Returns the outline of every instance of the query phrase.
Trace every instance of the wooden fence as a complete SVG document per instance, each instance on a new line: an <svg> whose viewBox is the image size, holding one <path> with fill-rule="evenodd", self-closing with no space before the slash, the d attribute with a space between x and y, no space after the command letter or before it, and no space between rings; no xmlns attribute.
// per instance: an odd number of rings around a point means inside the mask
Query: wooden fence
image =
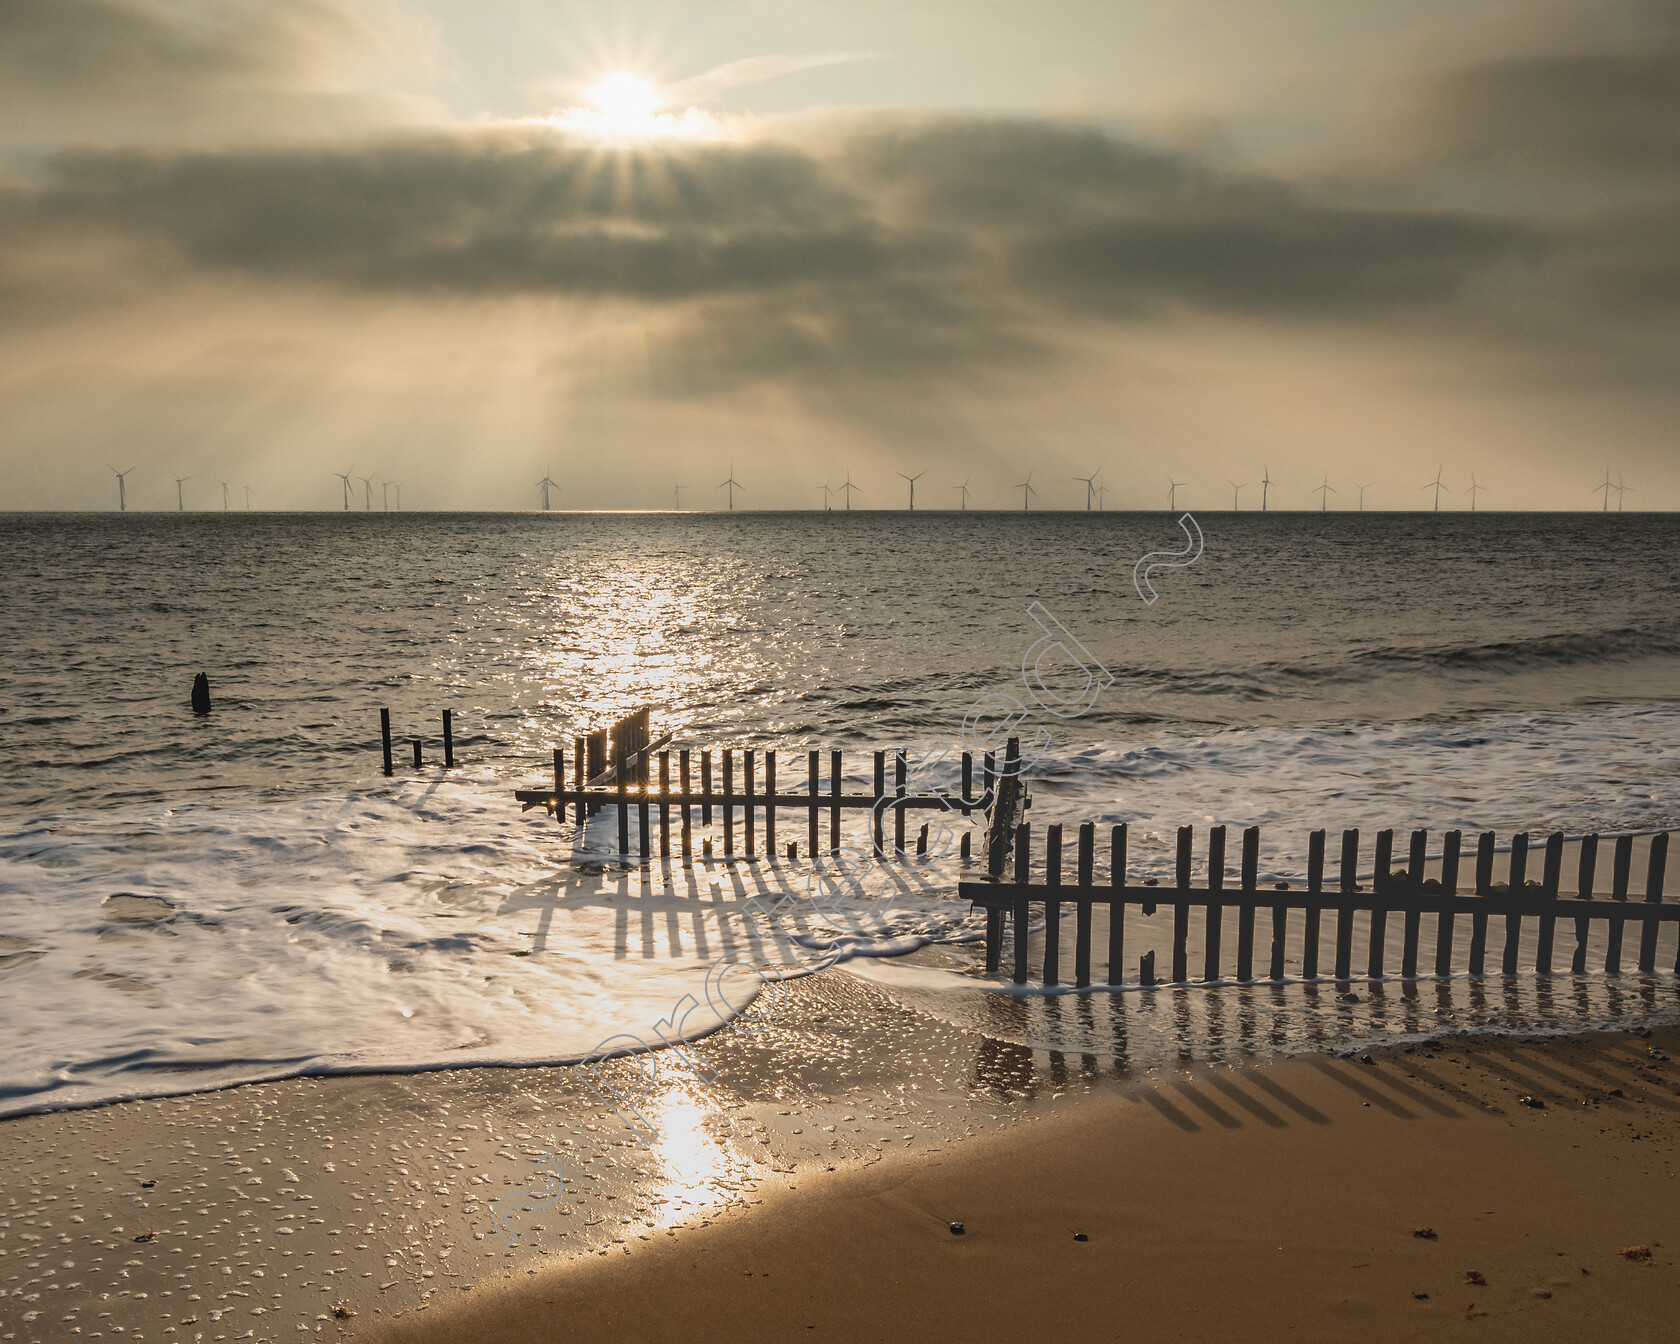
<svg viewBox="0 0 1680 1344"><path fill-rule="evenodd" d="M1304 921L1301 978L1318 979L1321 923L1327 913L1335 923L1334 980L1350 982L1356 920L1368 929L1367 977L1383 977L1388 917L1404 920L1400 975L1417 977L1424 915L1434 922L1434 975L1445 977L1453 971L1455 920L1467 916L1471 925L1468 971L1483 974L1490 918L1503 919L1502 971L1516 975L1524 920L1537 922L1533 970L1552 972L1558 920L1574 921L1573 972L1585 971L1589 925L1605 923L1605 971L1619 973L1626 924L1639 927L1638 969L1654 971L1660 924L1680 922L1680 904L1661 900L1668 835L1652 836L1642 901L1628 901L1634 838L1614 837L1608 900L1594 895L1601 837L1581 839L1576 897L1559 896L1565 839L1561 833L1546 837L1540 879L1529 880L1530 836L1514 836L1506 882L1495 883L1496 835L1482 832L1475 849L1474 896L1458 892L1463 833L1446 832L1438 878L1426 878L1428 832L1413 831L1405 869L1394 869L1394 831L1378 832L1370 891L1359 885L1359 830L1344 830L1334 889L1325 890L1326 831L1311 833L1305 890L1282 881L1263 891L1258 884L1260 828L1243 831L1238 886L1226 888L1226 828L1210 829L1204 886L1192 885L1192 827L1178 828L1175 885L1133 884L1127 878L1127 826L1112 827L1107 883L1095 880L1095 825L1079 826L1073 883L1063 884L1063 828L1054 824L1046 830L1041 881L1032 881L1032 828L1023 822L1015 828L1013 881L1004 881L998 848L991 849L990 881L961 882L958 894L987 910L986 967L995 973L1002 959L1006 918L1011 925L1014 983L1027 983L1029 931L1035 906L1045 923L1042 981L1059 985L1061 906L1072 904L1076 923L1074 985L1091 985L1093 906L1108 906L1107 985L1124 984L1125 908L1138 905L1146 916L1165 906L1173 911L1171 984L1190 982L1189 912L1205 908L1202 980L1221 980L1224 911L1237 910L1236 981L1253 982L1257 915L1270 911L1269 980L1284 980L1285 943L1291 911ZM1138 984L1157 984L1152 951L1139 963Z"/></svg>
<svg viewBox="0 0 1680 1344"><path fill-rule="evenodd" d="M595 776L589 775L591 757L588 737L574 738L571 787L564 749L553 750L553 787L518 789L514 795L527 808L544 805L563 822L572 807L579 823L605 806L618 810L618 852L630 856L634 828L640 859L652 858L656 840L660 858L672 856L673 809L679 854L692 856L693 810L700 809L702 826L711 826L714 807L721 810L724 856L734 857L737 824L743 833L745 857L756 857L760 819L765 855L776 853L778 813L792 809L805 815L807 854L817 856L825 817L829 853L840 851L842 813L847 810L874 810L873 840L877 853L886 853L883 812L893 811L893 851L906 851L905 812L912 810L947 810L964 816L992 810L999 776L993 752L981 758L981 794L973 796L975 762L971 752L960 757L960 797L908 796L906 753L895 751L891 793L886 780L887 752L873 752L873 792L843 793L844 763L841 750L830 750L827 783L820 778L821 751L806 752L806 791L792 792L779 788L777 751L721 749L714 769L714 751L699 751L662 749L672 735L650 740L642 717L643 746L631 750L632 735L613 742L610 767ZM923 825L915 842L918 855L926 852L928 827ZM1018 759L1018 742L1011 740L1005 768ZM963 835L961 855L969 857L971 841ZM736 787L736 764L741 766L740 789ZM787 848L790 860L798 851L795 843Z"/></svg>

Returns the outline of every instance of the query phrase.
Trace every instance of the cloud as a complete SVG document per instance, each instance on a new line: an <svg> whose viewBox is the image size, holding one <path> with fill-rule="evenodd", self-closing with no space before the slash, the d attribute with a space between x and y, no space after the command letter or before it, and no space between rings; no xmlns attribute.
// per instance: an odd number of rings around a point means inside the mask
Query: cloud
<svg viewBox="0 0 1680 1344"><path fill-rule="evenodd" d="M91 139L133 142L164 136L187 142L225 142L230 138L296 136L352 126L410 123L431 105L411 95L378 93L379 69L419 72L431 60L425 28L370 0L242 0L207 11L142 0L0 0L0 144L56 144Z"/></svg>
<svg viewBox="0 0 1680 1344"><path fill-rule="evenodd" d="M668 85L663 91L665 105L675 107L708 102L728 90L812 69L860 61L883 59L886 53L861 51L840 51L836 52L758 56L729 62L696 76Z"/></svg>
<svg viewBox="0 0 1680 1344"><path fill-rule="evenodd" d="M806 144L780 140L657 146L636 154L611 153L540 127L407 135L349 147L173 154L119 150L64 153L33 198L33 215L44 227L125 240L162 262L349 289L473 295L554 293L662 302L729 295L798 294L812 312L827 302L857 321L898 301L937 310L942 286L972 315L976 291L991 291L1005 305L1028 301L1130 314L1164 303L1220 310L1337 315L1442 299L1524 239L1520 226L1438 212L1374 210L1317 202L1285 183L1235 177L1083 128L1001 121L932 120ZM886 286L863 301L849 291L859 285Z"/></svg>

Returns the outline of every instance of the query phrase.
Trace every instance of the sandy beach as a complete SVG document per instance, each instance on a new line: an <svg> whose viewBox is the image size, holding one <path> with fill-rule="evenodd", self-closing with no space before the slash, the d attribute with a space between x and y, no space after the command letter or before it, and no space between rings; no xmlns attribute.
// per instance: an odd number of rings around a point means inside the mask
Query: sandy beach
<svg viewBox="0 0 1680 1344"><path fill-rule="evenodd" d="M1007 1048L902 1008L851 976L804 981L792 1006L804 1049L780 1053L727 1034L702 1042L720 1085L660 1096L664 1142L640 1144L565 1070L472 1070L409 1076L303 1079L5 1122L0 1131L8 1200L0 1226L0 1338L11 1340L289 1340L301 1334L354 1340L785 1339L793 1329L844 1339L1005 1338L1052 1323L1063 1337L1197 1339L1227 1328L1258 1338L1404 1339L1471 1326L1495 1338L1664 1340L1680 1293L1675 1187L1680 1029L1551 1037L1444 1036L1425 1044L1233 1067L1195 1062L1089 1075L1044 1052ZM541 1185L536 1159L552 1151L567 1179L562 1200L511 1216L512 1247L495 1234L494 1201Z"/></svg>
<svg viewBox="0 0 1680 1344"><path fill-rule="evenodd" d="M1051 1331L1059 1338L1201 1340L1226 1332L1253 1339L1409 1340L1451 1332L1489 1339L1670 1339L1680 1296L1680 1210L1675 1197L1678 1031L1555 1038L1462 1038L1355 1058L1308 1058L1250 1070L1195 1070L971 1140L937 1154L902 1154L873 1168L823 1176L623 1257L577 1259L522 1282L488 1286L426 1315L356 1331L355 1339L428 1341L844 1339L1004 1339Z"/></svg>

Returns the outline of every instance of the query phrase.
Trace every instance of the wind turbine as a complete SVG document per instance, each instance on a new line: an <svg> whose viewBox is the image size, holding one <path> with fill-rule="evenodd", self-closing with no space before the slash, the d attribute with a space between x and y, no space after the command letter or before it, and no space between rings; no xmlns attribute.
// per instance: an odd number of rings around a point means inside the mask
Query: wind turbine
<svg viewBox="0 0 1680 1344"><path fill-rule="evenodd" d="M389 493L391 484L388 480L382 482L382 499L383 511L389 511L390 507L389 500Z"/></svg>
<svg viewBox="0 0 1680 1344"><path fill-rule="evenodd" d="M1230 481L1233 486L1234 493L1233 498L1233 511L1237 511L1240 507L1240 490L1245 487L1248 483L1238 483Z"/></svg>
<svg viewBox="0 0 1680 1344"><path fill-rule="evenodd" d="M904 473L896 473L909 482L909 507L910 511L914 511L914 487L915 483L921 476L926 474L925 470L914 476L910 476Z"/></svg>
<svg viewBox="0 0 1680 1344"><path fill-rule="evenodd" d="M1176 489L1189 484L1177 482L1169 475L1170 490L1169 493L1169 511L1176 511Z"/></svg>
<svg viewBox="0 0 1680 1344"><path fill-rule="evenodd" d="M1618 495L1618 512L1623 511L1624 499L1627 487L1622 483L1623 479L1619 473L1616 488Z"/></svg>
<svg viewBox="0 0 1680 1344"><path fill-rule="evenodd" d="M1098 511L1104 511L1104 503L1107 487L1103 484L1096 487L1098 499Z"/></svg>
<svg viewBox="0 0 1680 1344"><path fill-rule="evenodd" d="M119 488L119 512L126 512L126 490L125 481L126 475L131 473L135 469L132 467L120 473L114 467L110 467L118 480Z"/></svg>
<svg viewBox="0 0 1680 1344"><path fill-rule="evenodd" d="M1616 488L1610 479L1609 472L1607 467L1605 481L1594 488L1590 493L1604 492L1603 501L1601 512L1607 512L1608 495L1611 490Z"/></svg>
<svg viewBox="0 0 1680 1344"><path fill-rule="evenodd" d="M1102 472L1100 468L1089 477L1076 477L1072 478L1087 484L1087 511L1091 511L1093 496L1095 492L1095 482Z"/></svg>
<svg viewBox="0 0 1680 1344"><path fill-rule="evenodd" d="M364 482L365 492L365 511L371 511L371 476L355 478Z"/></svg>
<svg viewBox="0 0 1680 1344"><path fill-rule="evenodd" d="M393 485L397 492L397 510L402 512L402 504L401 491L403 482L394 482Z"/></svg>
<svg viewBox="0 0 1680 1344"><path fill-rule="evenodd" d="M949 487L960 491L960 511L966 511L966 502L970 492L968 485L969 478L965 478L965 481L960 485Z"/></svg>
<svg viewBox="0 0 1680 1344"><path fill-rule="evenodd" d="M1264 468L1262 484L1263 489L1262 506L1262 512L1267 511L1267 498L1270 481L1269 480L1269 465Z"/></svg>
<svg viewBox="0 0 1680 1344"><path fill-rule="evenodd" d="M1425 485L1421 489L1435 489L1434 511L1439 511L1440 491L1445 488L1444 483L1441 479L1441 472L1443 468L1438 468L1437 476L1434 481Z"/></svg>
<svg viewBox="0 0 1680 1344"><path fill-rule="evenodd" d="M861 487L854 486L850 481L848 469L846 480L841 487L838 488L836 492L844 492L846 497L845 507L845 511L850 511L851 503L851 492L856 491L861 492Z"/></svg>
<svg viewBox="0 0 1680 1344"><path fill-rule="evenodd" d="M229 483L225 481L221 482L224 495L224 512L229 511Z"/></svg>
<svg viewBox="0 0 1680 1344"><path fill-rule="evenodd" d="M178 491L178 511L184 511L184 496L182 488L183 482L188 479L193 479L190 475L186 477L175 478Z"/></svg>
<svg viewBox="0 0 1680 1344"><path fill-rule="evenodd" d="M344 511L349 511L350 505L350 496L349 485L354 468L354 463L347 473L330 473L341 479L343 486Z"/></svg>
<svg viewBox="0 0 1680 1344"><path fill-rule="evenodd" d="M253 489L247 484L241 487L246 497L246 506L248 512L251 507L250 501L250 497Z"/></svg>
<svg viewBox="0 0 1680 1344"><path fill-rule="evenodd" d="M559 487L557 482L553 482L545 465L545 476L533 485L542 490L542 509L547 512L550 507L550 489Z"/></svg>
<svg viewBox="0 0 1680 1344"><path fill-rule="evenodd" d="M831 496L834 492L830 486L829 481L826 480L814 489L821 490L823 497L823 511L831 511L832 507L830 501Z"/></svg>
<svg viewBox="0 0 1680 1344"><path fill-rule="evenodd" d="M1321 511L1327 511L1327 497L1328 493L1340 493L1334 488L1328 486L1327 473L1324 479L1324 483L1312 492L1321 493Z"/></svg>
<svg viewBox="0 0 1680 1344"><path fill-rule="evenodd" d="M675 507L676 511L681 511L681 490L686 487L680 483L674 483L674 493Z"/></svg>
<svg viewBox="0 0 1680 1344"><path fill-rule="evenodd" d="M1370 486L1354 482L1359 491L1359 511L1363 511L1363 497L1365 490Z"/></svg>
<svg viewBox="0 0 1680 1344"><path fill-rule="evenodd" d="M715 488L728 488L728 509L733 512L733 489L738 488L744 489L746 488L733 480L733 464L731 463L729 477Z"/></svg>
<svg viewBox="0 0 1680 1344"><path fill-rule="evenodd" d="M1490 489L1487 487L1480 487L1476 480L1474 473L1472 473L1472 484L1464 493L1470 494L1471 500L1471 512L1476 511L1477 496L1480 490Z"/></svg>
<svg viewBox="0 0 1680 1344"><path fill-rule="evenodd" d="M1023 511L1028 511L1029 507L1030 495L1037 493L1030 483L1033 472L1030 470L1026 481L1018 484L1017 488L1023 488Z"/></svg>

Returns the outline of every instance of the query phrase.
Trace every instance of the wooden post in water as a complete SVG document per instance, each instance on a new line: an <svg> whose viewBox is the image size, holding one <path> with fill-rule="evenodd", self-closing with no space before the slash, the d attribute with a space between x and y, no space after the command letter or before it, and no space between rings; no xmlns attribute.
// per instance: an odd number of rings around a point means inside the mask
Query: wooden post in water
<svg viewBox="0 0 1680 1344"><path fill-rule="evenodd" d="M454 768L452 721L452 711L445 708L442 712L442 722L445 757L445 769Z"/></svg>
<svg viewBox="0 0 1680 1344"><path fill-rule="evenodd" d="M1514 835L1509 872L1508 888L1511 897L1519 900L1524 897L1529 836L1527 832ZM1518 971L1518 959L1522 917L1519 912L1505 916L1505 941L1502 958L1502 974L1513 977Z"/></svg>
<svg viewBox="0 0 1680 1344"><path fill-rule="evenodd" d="M765 753L765 788L764 819L765 853L768 858L774 858L776 851L776 752L768 749Z"/></svg>
<svg viewBox="0 0 1680 1344"><path fill-rule="evenodd" d="M1177 849L1176 876L1177 898L1174 905L1173 956L1172 983L1181 984L1188 982L1187 957L1188 917L1188 903L1191 881L1193 830L1192 826L1180 826L1177 831Z"/></svg>
<svg viewBox="0 0 1680 1344"><path fill-rule="evenodd" d="M1087 988L1090 983L1091 940L1092 932L1092 903L1088 897L1084 897L1076 904L1076 939L1075 982L1077 988ZM1078 831L1077 867L1077 884L1083 891L1092 885L1094 865L1094 823L1082 823Z"/></svg>
<svg viewBox="0 0 1680 1344"><path fill-rule="evenodd" d="M1274 982L1283 981L1287 930L1287 905L1275 902L1272 907L1271 936L1270 977ZM1258 890L1258 866L1260 831L1258 827L1245 828L1243 839L1242 881L1245 892L1253 893L1257 900Z"/></svg>
<svg viewBox="0 0 1680 1344"><path fill-rule="evenodd" d="M1059 952L1060 902L1052 897L1061 884L1062 828L1060 822L1047 827L1045 864L1046 868L1045 933L1045 945L1043 969L1043 982L1047 985L1059 984Z"/></svg>
<svg viewBox="0 0 1680 1344"><path fill-rule="evenodd" d="M576 807L576 819L579 826L584 825L587 819L587 806L582 796L587 784L586 774L585 739L581 736L574 736L574 769L575 785L578 795Z"/></svg>
<svg viewBox="0 0 1680 1344"><path fill-rule="evenodd" d="M1495 832L1482 832L1478 838L1476 877L1476 894L1483 897L1491 894L1492 877L1496 839ZM1469 952L1469 974L1480 977L1485 974L1485 953L1488 915L1479 908L1472 913L1472 934Z"/></svg>
<svg viewBox="0 0 1680 1344"><path fill-rule="evenodd" d="M681 795L681 852L685 862L692 858L692 840L690 749L679 749L679 776Z"/></svg>
<svg viewBox="0 0 1680 1344"><path fill-rule="evenodd" d="M755 855L754 779L755 771L755 750L747 749L743 754L744 793L745 799L743 811L744 817L746 854L750 858Z"/></svg>
<svg viewBox="0 0 1680 1344"><path fill-rule="evenodd" d="M1437 915L1435 972L1438 977L1447 978L1451 973L1453 947L1454 913L1449 909ZM1449 898L1456 895L1462 836L1461 830L1451 830L1444 837L1441 884L1443 894Z"/></svg>
<svg viewBox="0 0 1680 1344"><path fill-rule="evenodd" d="M1027 982L1028 972L1029 900L1023 891L1018 891L1014 901L1013 916L1013 982L1022 985ZM1030 825L1024 822L1015 829L1015 882L1019 888L1024 888L1030 877Z"/></svg>
<svg viewBox="0 0 1680 1344"><path fill-rule="evenodd" d="M1649 855L1645 896L1645 903L1650 904L1660 903L1666 862L1667 832L1652 837ZM1654 972L1659 926L1657 920L1648 918L1644 922L1642 932L1639 965L1641 972L1649 974Z"/></svg>
<svg viewBox="0 0 1680 1344"><path fill-rule="evenodd" d="M659 809L660 855L662 859L669 858L671 853L669 805L670 791L670 753L668 749L659 753Z"/></svg>
<svg viewBox="0 0 1680 1344"><path fill-rule="evenodd" d="M1411 835L1406 886L1408 899L1408 905L1404 915L1404 930L1402 956L1402 978L1416 979L1421 916L1417 902L1421 897L1427 846L1427 830L1414 830Z"/></svg>
<svg viewBox="0 0 1680 1344"><path fill-rule="evenodd" d="M1152 950L1140 957L1139 966L1139 984L1145 986L1152 986L1156 984L1155 973L1155 952Z"/></svg>
<svg viewBox="0 0 1680 1344"><path fill-rule="evenodd" d="M1627 901L1630 877L1633 839L1631 835L1617 836L1614 849L1611 899L1620 902ZM1620 974L1620 961L1625 919L1619 912L1607 918L1607 943L1605 971L1609 974Z"/></svg>
<svg viewBox="0 0 1680 1344"><path fill-rule="evenodd" d="M1207 906L1204 940L1204 981L1211 983L1220 979L1221 945L1224 907L1210 900ZM1214 826L1209 830L1206 882L1210 894L1222 893L1224 880L1226 827Z"/></svg>
<svg viewBox="0 0 1680 1344"><path fill-rule="evenodd" d="M722 796L723 853L726 859L733 856L734 818L733 749L722 749Z"/></svg>
<svg viewBox="0 0 1680 1344"><path fill-rule="evenodd" d="M961 794L964 804L961 809L961 814L966 818L971 814L972 808L967 805L972 789L973 761L972 754L966 750L962 753L961 764L961 779L960 786Z"/></svg>
<svg viewBox="0 0 1680 1344"><path fill-rule="evenodd" d="M905 847L905 809L902 801L906 796L907 763L906 752L900 748L895 754L895 799L898 800L893 809L895 815L894 828L894 844L896 853L902 857Z"/></svg>
<svg viewBox="0 0 1680 1344"><path fill-rule="evenodd" d="M886 793L885 778L885 752L877 750L873 756L873 795L874 803L871 809L873 852L877 860L885 858L884 837L884 811L881 805Z"/></svg>
<svg viewBox="0 0 1680 1344"><path fill-rule="evenodd" d="M1257 847L1258 831L1251 828L1244 834L1244 847L1240 876L1243 899L1239 907L1239 963L1238 979L1245 983L1253 981L1253 955L1256 902Z"/></svg>
<svg viewBox="0 0 1680 1344"><path fill-rule="evenodd" d="M1591 900L1594 884L1598 834L1584 836L1580 843L1577 884L1577 896L1583 900ZM1583 974L1586 969L1587 941L1589 933L1590 919L1578 916L1575 921L1576 944L1572 959L1572 973Z"/></svg>
<svg viewBox="0 0 1680 1344"><path fill-rule="evenodd" d="M644 862L651 857L651 838L649 784L649 765L645 745L640 752L635 772L638 804L639 856Z"/></svg>
<svg viewBox="0 0 1680 1344"><path fill-rule="evenodd" d="M841 805L843 778L842 752L838 749L831 749L830 778L831 809L830 814L830 849L832 854L838 854L841 847L840 839L841 823Z"/></svg>
<svg viewBox="0 0 1680 1344"><path fill-rule="evenodd" d="M416 769L422 768L423 764L422 749L422 743L419 737L411 738L413 757L413 764Z"/></svg>
<svg viewBox="0 0 1680 1344"><path fill-rule="evenodd" d="M1561 831L1548 836L1545 849L1543 873L1543 898L1548 901L1556 901L1560 884L1564 837ZM1538 938L1535 969L1540 975L1551 974L1556 920L1553 914L1547 913L1541 916Z"/></svg>
<svg viewBox="0 0 1680 1344"><path fill-rule="evenodd" d="M808 753L808 789L807 820L808 824L807 851L813 860L819 855L818 836L819 808L819 752L811 749Z"/></svg>
<svg viewBox="0 0 1680 1344"><path fill-rule="evenodd" d="M623 752L620 750L616 752L614 775L617 794L617 805L619 853L627 857L629 853L627 782L628 764Z"/></svg>
<svg viewBox="0 0 1680 1344"><path fill-rule="evenodd" d="M1334 977L1338 983L1346 984L1351 982L1351 951L1353 910L1350 902L1345 898L1338 907L1337 934ZM1346 898L1357 891L1358 829L1346 829L1343 833L1340 860L1339 891Z"/></svg>
<svg viewBox="0 0 1680 1344"><path fill-rule="evenodd" d="M1383 901L1391 898L1393 881L1391 876L1393 829L1384 829L1378 833L1376 840L1373 885L1373 903L1370 916L1370 935L1367 976L1374 980L1383 977L1387 911Z"/></svg>
<svg viewBox="0 0 1680 1344"><path fill-rule="evenodd" d="M552 754L553 775L556 798L556 816L559 824L564 825L567 814L567 801L565 789L565 765L563 748L554 748Z"/></svg>
<svg viewBox="0 0 1680 1344"><path fill-rule="evenodd" d="M1109 903L1108 982L1111 986L1123 983L1124 926L1125 904L1118 898ZM1111 868L1110 883L1117 898L1125 885L1128 862L1128 835L1126 823L1111 827Z"/></svg>
<svg viewBox="0 0 1680 1344"><path fill-rule="evenodd" d="M388 708L381 708L380 712L383 755L383 774L389 778L394 773L391 738L390 716Z"/></svg>
<svg viewBox="0 0 1680 1344"><path fill-rule="evenodd" d="M1304 929L1303 979L1312 980L1318 977L1319 948L1321 932L1321 910L1315 903L1305 912ZM1309 848L1307 890L1310 895L1316 896L1322 893L1326 843L1326 833L1322 828L1309 833Z"/></svg>
<svg viewBox="0 0 1680 1344"><path fill-rule="evenodd" d="M712 806L711 799L713 792L712 752L709 748L701 753L701 781L702 809L701 823L703 827L709 827L712 823Z"/></svg>

